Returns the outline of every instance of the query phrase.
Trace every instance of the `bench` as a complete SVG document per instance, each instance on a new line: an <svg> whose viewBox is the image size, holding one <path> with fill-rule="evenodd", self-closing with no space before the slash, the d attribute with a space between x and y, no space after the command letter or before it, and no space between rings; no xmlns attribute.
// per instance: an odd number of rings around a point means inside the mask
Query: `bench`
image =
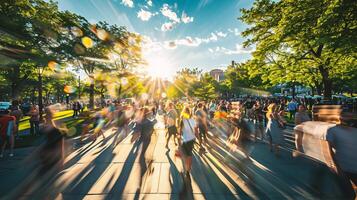
<svg viewBox="0 0 357 200"><path fill-rule="evenodd" d="M313 122L306 122L294 128L295 138L295 145L298 153L303 154L326 165L335 173L344 180L348 180L349 187L357 193L357 187L356 183L357 181L347 176L343 169L350 165L356 165L356 156L350 156L349 151L356 152L357 140L357 129L349 126L344 126L356 118L356 114L350 113L344 113L341 105L315 105L312 109L313 112L312 116Z"/></svg>

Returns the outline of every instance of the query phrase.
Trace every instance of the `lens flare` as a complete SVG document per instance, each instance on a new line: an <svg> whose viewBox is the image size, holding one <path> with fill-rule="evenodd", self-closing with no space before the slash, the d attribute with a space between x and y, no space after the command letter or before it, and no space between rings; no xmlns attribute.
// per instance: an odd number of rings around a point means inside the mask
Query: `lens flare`
<svg viewBox="0 0 357 200"><path fill-rule="evenodd" d="M102 29L98 29L96 33L97 37L101 40L105 41L109 39L109 35L106 31Z"/></svg>
<svg viewBox="0 0 357 200"><path fill-rule="evenodd" d="M60 65L54 61L49 61L48 64L49 69L52 71L58 71L60 69Z"/></svg>
<svg viewBox="0 0 357 200"><path fill-rule="evenodd" d="M90 48L93 47L93 43L92 39L86 36L82 38L82 43L86 48Z"/></svg>
<svg viewBox="0 0 357 200"><path fill-rule="evenodd" d="M75 92L77 90L73 87L68 85L65 85L64 90L65 93L70 94Z"/></svg>
<svg viewBox="0 0 357 200"><path fill-rule="evenodd" d="M78 37L82 37L83 35L83 33L81 29L77 27L71 27L71 32L74 36Z"/></svg>

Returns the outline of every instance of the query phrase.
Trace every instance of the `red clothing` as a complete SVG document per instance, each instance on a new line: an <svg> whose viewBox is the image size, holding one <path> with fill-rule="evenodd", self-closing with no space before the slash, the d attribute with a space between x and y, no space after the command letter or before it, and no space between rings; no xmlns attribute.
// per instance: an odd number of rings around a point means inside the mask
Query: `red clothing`
<svg viewBox="0 0 357 200"><path fill-rule="evenodd" d="M11 121L16 121L16 118L14 116L6 115L5 116L1 116L0 119L0 135L2 136L6 136L6 134L8 126L8 122Z"/></svg>

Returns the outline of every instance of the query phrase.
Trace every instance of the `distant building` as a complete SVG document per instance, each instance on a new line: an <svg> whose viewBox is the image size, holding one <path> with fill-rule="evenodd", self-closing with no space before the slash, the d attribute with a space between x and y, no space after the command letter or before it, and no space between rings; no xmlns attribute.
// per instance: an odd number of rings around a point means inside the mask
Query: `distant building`
<svg viewBox="0 0 357 200"><path fill-rule="evenodd" d="M214 69L210 71L210 75L218 82L220 82L224 80L224 71L220 69Z"/></svg>

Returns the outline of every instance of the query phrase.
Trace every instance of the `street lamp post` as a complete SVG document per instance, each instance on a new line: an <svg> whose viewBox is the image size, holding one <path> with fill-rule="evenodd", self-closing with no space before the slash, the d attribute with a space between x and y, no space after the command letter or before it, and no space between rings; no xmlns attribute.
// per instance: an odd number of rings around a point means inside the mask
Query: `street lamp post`
<svg viewBox="0 0 357 200"><path fill-rule="evenodd" d="M43 120L43 107L42 90L42 76L44 69L44 67L39 67L37 68L38 70L38 97L39 113L39 119L41 123Z"/></svg>

